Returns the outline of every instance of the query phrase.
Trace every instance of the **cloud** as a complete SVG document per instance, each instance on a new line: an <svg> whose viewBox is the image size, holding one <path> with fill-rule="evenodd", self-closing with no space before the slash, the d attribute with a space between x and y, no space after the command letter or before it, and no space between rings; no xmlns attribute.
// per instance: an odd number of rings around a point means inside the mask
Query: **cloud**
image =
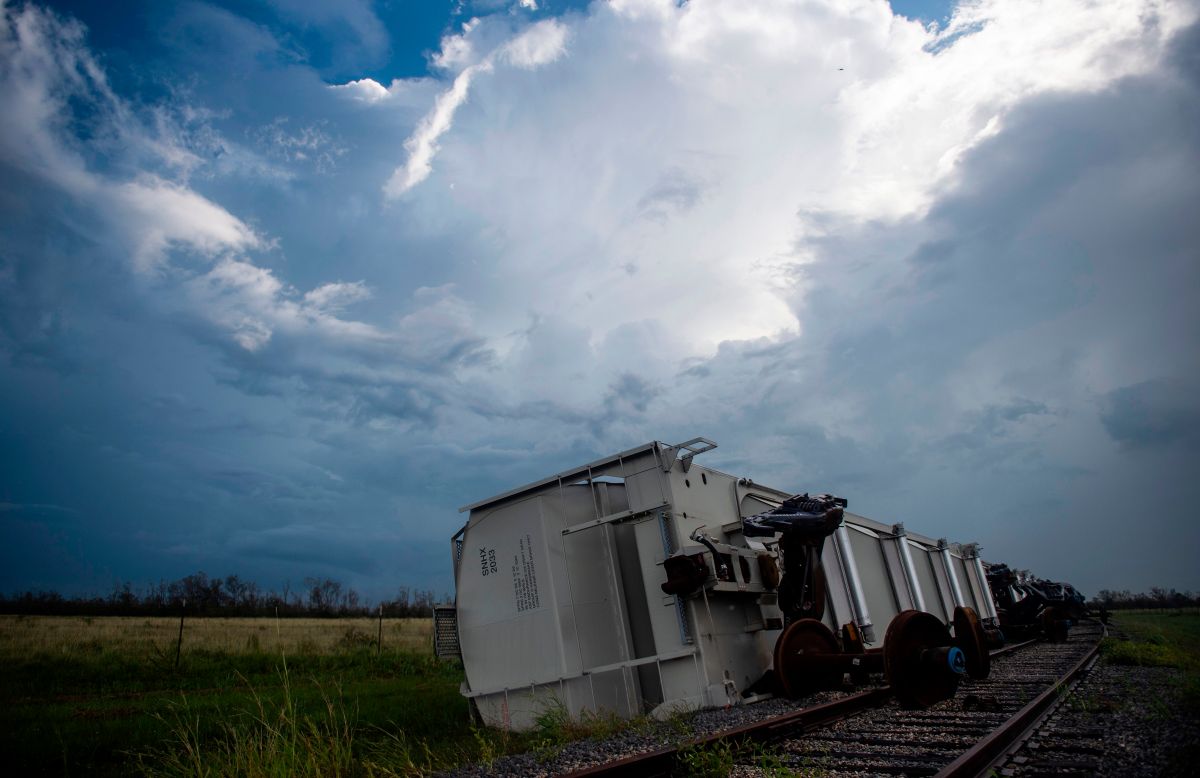
<svg viewBox="0 0 1200 778"><path fill-rule="evenodd" d="M432 160L438 149L437 141L452 125L455 112L466 101L472 79L480 72L491 70L491 63L468 66L457 75L451 87L437 97L433 110L422 119L414 133L403 144L409 156L404 166L396 169L384 187L385 195L390 198L399 197L427 178L432 171Z"/></svg>
<svg viewBox="0 0 1200 778"><path fill-rule="evenodd" d="M71 514L78 513L74 509L50 504L20 504L8 502L0 502L0 514L8 513L52 517L59 514Z"/></svg>
<svg viewBox="0 0 1200 778"><path fill-rule="evenodd" d="M211 256L230 250L236 251L262 247L265 241L245 224L223 208L183 186L152 177L143 180L119 183L105 183L102 188L113 212L113 224L123 229L127 238L134 246L134 260L138 270L147 271L158 265L173 246L183 244L192 249Z"/></svg>
<svg viewBox="0 0 1200 778"><path fill-rule="evenodd" d="M1200 404L1196 386L1177 379L1153 379L1114 390L1105 396L1101 418L1105 429L1115 441L1131 449L1154 449L1179 443L1194 449L1200 442Z"/></svg>
<svg viewBox="0 0 1200 778"><path fill-rule="evenodd" d="M556 20L544 20L531 26L477 62L466 66L456 75L450 88L438 95L432 110L422 118L414 132L403 144L409 155L404 165L395 171L384 187L385 197L392 199L399 197L426 179L432 173L432 161L438 150L438 139L452 128L454 115L467 99L472 81L480 75L491 72L498 60L520 69L531 70L554 61L564 54L568 29ZM475 49L466 42L470 28L461 36L452 36L444 39L441 55L434 61L439 67L448 68L469 59Z"/></svg>
<svg viewBox="0 0 1200 778"><path fill-rule="evenodd" d="M309 163L318 173L327 174L336 169L337 159L347 152L346 148L335 141L321 124L312 124L296 127L294 131L289 131L289 117L278 117L269 124L258 129L255 133L259 146L264 148L265 153L291 163Z"/></svg>
<svg viewBox="0 0 1200 778"><path fill-rule="evenodd" d="M704 184L689 177L688 173L679 169L669 169L663 171L660 177L642 197L637 204L637 208L646 218L660 222L665 222L673 212L683 212L693 209L701 198L704 190Z"/></svg>
<svg viewBox="0 0 1200 778"><path fill-rule="evenodd" d="M1022 32L1037 4L976 3L943 33L892 16L883 2L814 8L778 2L754 11L723 5L630 2L597 6L584 16L558 20L570 45L547 67L531 72L495 66L485 79L477 77L490 52L515 50L513 41L533 41L533 28L513 33L510 19L483 18L461 34L453 82L406 140L407 160L384 185L386 198L409 197L411 209L489 236L481 249L505 270L482 285L460 287L466 297L489 295L478 319L489 332L518 332L530 311L587 327L595 343L610 329L648 316L687 323L683 358L713 354L722 341L787 337L801 329L790 299L804 280L808 241L828 228L829 220L894 221L918 217L959 180L963 156L1002 130L1013 108L1042 95L1091 91L1158 66L1168 37L1186 23L1191 12L1178 4L1113 3L1097 14L1074 4L1056 8L1027 34ZM556 292L524 303L539 286Z"/></svg>
<svg viewBox="0 0 1200 778"><path fill-rule="evenodd" d="M107 216L115 238L131 249L135 266L143 272L157 267L170 247L181 246L206 254L261 247L264 240L244 222L193 190L148 171L130 181L95 171L87 162L111 142L114 155L126 155L133 161L156 160L164 165L163 173L173 169L187 173L196 165L195 154L142 124L133 110L109 88L106 75L83 44L83 29L78 23L60 21L53 14L29 5L16 12L6 12L1 46L4 65L0 75L0 93L11 109L0 133L0 153L11 164L44 179ZM66 131L80 112L99 141L86 150ZM120 168L110 157L109 166Z"/></svg>
<svg viewBox="0 0 1200 778"><path fill-rule="evenodd" d="M370 298L372 292L360 281L351 283L337 282L324 284L304 294L304 301L315 309L325 311L335 311L353 304Z"/></svg>
<svg viewBox="0 0 1200 778"><path fill-rule="evenodd" d="M186 180L202 163L187 145L188 133L172 123L172 113L161 107L150 112L155 124L147 126L136 109L111 90L104 72L84 45L82 27L29 5L6 19L3 42L5 68L0 77L0 89L15 103L25 106L5 128L0 143L13 163L82 203L87 211L102 217L104 237L128 253L131 268L139 275L154 277L167 298L164 307L192 304L190 314L221 326L242 349L258 351L280 327L294 333L309 327L335 339L380 337L371 326L337 319L335 311L368 295L363 284L320 285L297 303L296 293L270 270L253 264L246 254L271 249L272 242L227 209L192 188ZM306 125L287 133L287 120L282 117L255 131L272 152L288 162L313 161L319 171L343 152L318 125ZM80 110L89 117L90 131L98 137L119 139L105 166L90 161L96 148L81 148L77 139L64 131ZM155 159L164 164L142 169L132 179L119 174L125 167ZM195 257L212 264L196 273L188 263ZM36 154L20 154L21 147L37 149Z"/></svg>
<svg viewBox="0 0 1200 778"><path fill-rule="evenodd" d="M348 571L358 575L375 573L376 561L366 553L364 547L350 538L337 539L337 527L314 525L290 525L261 531L237 531L230 540L230 550L237 554L252 557L304 563L324 569L334 569L344 576Z"/></svg>
<svg viewBox="0 0 1200 778"><path fill-rule="evenodd" d="M270 4L285 18L303 25L318 33L321 37L332 42L339 65L360 64L365 55L369 61L382 58L389 48L389 36L386 28L375 12L371 0L340 0L334 4L317 0L271 0Z"/></svg>
<svg viewBox="0 0 1200 778"><path fill-rule="evenodd" d="M343 91L354 99L369 104L376 103L386 99L389 95L387 88L373 79L369 78L363 78L350 81L344 84L336 84L330 85L330 89Z"/></svg>
<svg viewBox="0 0 1200 778"><path fill-rule="evenodd" d="M460 33L444 35L441 39L439 49L430 55L430 63L434 69L449 72L458 72L482 59L479 53L481 47L485 48L490 45L488 39L495 35L483 35L492 31L492 25L481 25L481 19L473 17L463 22Z"/></svg>
<svg viewBox="0 0 1200 778"><path fill-rule="evenodd" d="M568 27L556 20L549 19L538 22L522 32L507 43L499 50L498 56L508 63L518 68L529 70L554 62L565 54L568 35Z"/></svg>
<svg viewBox="0 0 1200 778"><path fill-rule="evenodd" d="M1133 587L1164 582L1126 562L1135 552L1194 582L1193 530L1172 519L1200 498L1192 484L1194 347L1198 185L1194 3L972 2L938 30L894 17L885 3L682 4L627 0L547 19L505 9L447 34L425 77L387 81L376 67L322 77L294 47L295 33L216 14L254 46L252 55L185 44L200 11L167 11L165 59L138 73L194 73L188 88L116 90L77 26L31 6L7 14L1 87L16 111L0 113L0 164L6 183L0 249L0 434L16 505L59 505L79 512L71 530L114 560L254 560L282 578L318 562L324 541L336 537L335 557L388 579L400 553L423 575L446 577L444 547L459 505L646 439L683 440L701 433L722 443L708 463L782 487L843 492L863 514L986 545L989 555L1094 587L1102 569ZM1130 491L1155 493L1164 510L1132 529L1116 508ZM47 536L38 516L22 514L18 546ZM349 25L310 17L313 41ZM246 77L227 78L230 58Z"/></svg>

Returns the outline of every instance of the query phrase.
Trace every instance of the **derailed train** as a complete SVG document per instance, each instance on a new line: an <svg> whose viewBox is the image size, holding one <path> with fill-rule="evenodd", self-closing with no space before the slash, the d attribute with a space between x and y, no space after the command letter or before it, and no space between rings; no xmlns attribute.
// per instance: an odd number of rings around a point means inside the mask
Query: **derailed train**
<svg viewBox="0 0 1200 778"><path fill-rule="evenodd" d="M771 694L796 695L882 671L904 705L926 705L953 695L961 675L987 676L989 647L1002 640L993 590L999 580L986 571L977 546L936 540L850 513L843 498L782 491L696 464L693 458L717 445L700 437L675 446L654 441L464 507L470 518L452 539L456 604L435 609L435 641L439 655L461 655L466 677L462 690L484 724L523 729L552 704L573 714L604 709L625 717L750 702Z"/></svg>
<svg viewBox="0 0 1200 778"><path fill-rule="evenodd" d="M1022 637L1039 634L1054 640L1065 640L1071 623L1087 615L1086 599L1069 583L1056 582L1019 575L1004 564L994 564L986 567L988 581L998 613L998 625L1011 637Z"/></svg>

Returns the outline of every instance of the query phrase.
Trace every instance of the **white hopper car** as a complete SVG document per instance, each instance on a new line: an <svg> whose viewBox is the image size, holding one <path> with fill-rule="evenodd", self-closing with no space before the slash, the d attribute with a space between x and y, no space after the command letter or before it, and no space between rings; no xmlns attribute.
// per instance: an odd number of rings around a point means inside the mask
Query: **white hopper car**
<svg viewBox="0 0 1200 778"><path fill-rule="evenodd" d="M452 541L456 598L454 606L436 609L438 654L461 654L466 677L462 690L486 725L525 729L551 704L562 704L570 714L604 710L626 717L689 708L738 704L759 699L786 616L780 607L778 537L745 537L743 520L778 508L793 494L699 465L692 458L717 444L700 437L677 446L651 442L463 507L470 517ZM889 623L902 611L916 608L949 623L957 606L969 606L989 625L997 616L977 548L929 538L838 509L843 519L819 551L825 583L811 612L834 631L853 623L867 649L880 645ZM664 560L681 555L704 562L695 590L671 595Z"/></svg>

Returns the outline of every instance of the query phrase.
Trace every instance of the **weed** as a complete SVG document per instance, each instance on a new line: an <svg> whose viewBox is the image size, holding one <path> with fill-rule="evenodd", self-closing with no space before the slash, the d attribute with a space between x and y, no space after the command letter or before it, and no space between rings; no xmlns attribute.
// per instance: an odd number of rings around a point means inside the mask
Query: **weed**
<svg viewBox="0 0 1200 778"><path fill-rule="evenodd" d="M726 778L733 768L735 761L735 748L726 741L718 741L710 744L686 746L679 751L677 759L685 774L697 778Z"/></svg>
<svg viewBox="0 0 1200 778"><path fill-rule="evenodd" d="M1161 667L1177 667L1181 665L1182 659L1172 647L1162 642L1148 642L1105 638L1101 645L1101 652L1107 662L1114 665Z"/></svg>
<svg viewBox="0 0 1200 778"><path fill-rule="evenodd" d="M1075 693L1068 698L1066 703L1068 710L1088 715L1094 715L1116 711L1122 707L1118 699L1093 692L1086 695Z"/></svg>
<svg viewBox="0 0 1200 778"><path fill-rule="evenodd" d="M390 778L394 776L421 776L429 774L447 765L441 763L426 741L422 740L415 743L401 730L389 731L378 729L381 739L366 746L362 762L363 771L369 776L379 776L383 778Z"/></svg>
<svg viewBox="0 0 1200 778"><path fill-rule="evenodd" d="M345 629L338 643L339 647L345 650L364 649L374 648L376 644L376 638L364 631L351 626Z"/></svg>
<svg viewBox="0 0 1200 778"><path fill-rule="evenodd" d="M1174 718L1170 707L1166 701L1160 697L1151 697L1146 700L1146 705L1150 719L1164 723L1169 722Z"/></svg>
<svg viewBox="0 0 1200 778"><path fill-rule="evenodd" d="M741 760L751 762L766 778L789 778L797 774L789 768L781 752L775 747L766 747L759 744L755 744L744 749L745 753L741 756Z"/></svg>
<svg viewBox="0 0 1200 778"><path fill-rule="evenodd" d="M351 774L356 765L353 748L355 724L340 695L331 698L323 689L319 689L324 707L318 717L303 716L298 710L286 664L279 672L283 699L276 705L269 702L254 689L249 689L255 705L252 711L232 714L222 725L220 737L205 737L198 717L193 714L185 695L164 719L173 737L166 746L137 755L138 767L144 774L160 776L245 776L249 778L266 778L270 776L334 776Z"/></svg>
<svg viewBox="0 0 1200 778"><path fill-rule="evenodd" d="M549 698L535 718L532 736L536 742L543 743L546 747L563 745L567 743L587 738L602 739L629 730L648 731L656 726L657 722L646 716L624 719L612 711L584 711L573 717L562 701L556 698Z"/></svg>
<svg viewBox="0 0 1200 778"><path fill-rule="evenodd" d="M1185 709L1189 710L1193 715L1200 715L1200 674L1191 674L1186 676L1182 683L1181 694L1181 699Z"/></svg>
<svg viewBox="0 0 1200 778"><path fill-rule="evenodd" d="M670 712L660 723L667 731L669 738L674 742L678 744L691 737L693 731L692 724L692 719L694 711L689 708L681 707Z"/></svg>
<svg viewBox="0 0 1200 778"><path fill-rule="evenodd" d="M508 751L504 744L507 739L507 731L499 731L499 742L495 742L492 735L487 731L472 726L471 734L476 744L478 752L476 759L490 769L498 758Z"/></svg>
<svg viewBox="0 0 1200 778"><path fill-rule="evenodd" d="M571 739L568 732L572 725L571 717L563 702L555 698L547 703L535 718L535 736L540 740L558 743Z"/></svg>

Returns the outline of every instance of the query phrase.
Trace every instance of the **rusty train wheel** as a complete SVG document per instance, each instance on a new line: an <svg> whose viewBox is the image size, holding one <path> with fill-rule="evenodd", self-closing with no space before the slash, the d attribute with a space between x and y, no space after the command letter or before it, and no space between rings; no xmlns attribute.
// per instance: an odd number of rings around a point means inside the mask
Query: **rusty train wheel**
<svg viewBox="0 0 1200 778"><path fill-rule="evenodd" d="M962 659L962 651L953 646L949 630L937 617L923 611L907 610L897 615L890 624L885 635L884 648L885 674L888 682L901 705L910 708L926 707L954 696L961 676L951 669Z"/></svg>
<svg viewBox="0 0 1200 778"><path fill-rule="evenodd" d="M834 679L823 677L820 672L805 664L804 657L816 654L838 654L839 650L836 635L825 625L816 619L800 619L790 624L781 634L776 643L774 651L774 664L775 674L786 696L794 698L830 686Z"/></svg>
<svg viewBox="0 0 1200 778"><path fill-rule="evenodd" d="M987 636L975 610L966 606L955 607L953 618L954 642L965 654L967 675L978 680L986 679L990 672L990 655Z"/></svg>

